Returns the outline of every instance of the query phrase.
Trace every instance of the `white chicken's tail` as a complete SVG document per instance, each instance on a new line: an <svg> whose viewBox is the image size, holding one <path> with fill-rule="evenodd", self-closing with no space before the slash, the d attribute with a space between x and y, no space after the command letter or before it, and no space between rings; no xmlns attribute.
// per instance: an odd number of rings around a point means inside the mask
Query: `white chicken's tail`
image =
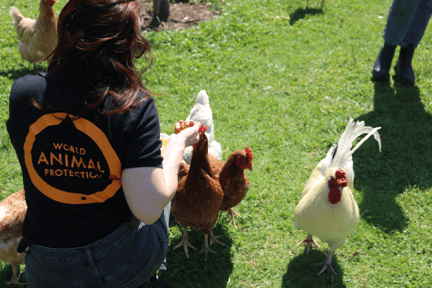
<svg viewBox="0 0 432 288"><path fill-rule="evenodd" d="M20 21L23 17L18 8L17 8L13 6L12 6L9 11L11 16L12 16L13 20L13 24L15 25L20 22Z"/></svg>
<svg viewBox="0 0 432 288"><path fill-rule="evenodd" d="M354 122L351 117L350 120L337 145L333 145L329 151L326 157L326 161L329 166L333 167L337 167L348 168L347 165L352 166L352 160L351 156L372 134L379 145L379 149L381 152L381 141L379 133L377 131L382 127L373 128L365 125L363 121ZM368 134L351 150L352 144L361 134Z"/></svg>

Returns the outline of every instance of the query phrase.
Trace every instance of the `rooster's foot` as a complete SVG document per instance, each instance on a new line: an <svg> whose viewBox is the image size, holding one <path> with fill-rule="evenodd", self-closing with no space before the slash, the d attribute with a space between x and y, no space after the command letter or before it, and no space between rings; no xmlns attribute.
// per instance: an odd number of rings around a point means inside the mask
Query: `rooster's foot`
<svg viewBox="0 0 432 288"><path fill-rule="evenodd" d="M320 247L316 241L314 240L312 235L311 234L307 234L306 238L302 240L302 241L297 244L298 245L305 243L307 243L307 254L309 254L310 248L312 243L316 245L319 248Z"/></svg>
<svg viewBox="0 0 432 288"><path fill-rule="evenodd" d="M213 253L217 253L217 252L212 250L212 249L209 248L208 241L208 235L206 234L205 233L204 246L200 252L200 253L204 253L205 255L205 261L207 261L207 255L209 251Z"/></svg>
<svg viewBox="0 0 432 288"><path fill-rule="evenodd" d="M189 259L188 250L188 246L196 250L196 248L189 243L187 233L187 229L185 229L184 234L184 235L181 242L176 246L172 249L176 249L182 246L184 247L185 253L188 259Z"/></svg>
<svg viewBox="0 0 432 288"><path fill-rule="evenodd" d="M234 215L240 217L241 219L241 215L240 215L231 208L228 211L227 215L225 219L225 221L227 220L230 215L231 215L232 221L233 224L235 228L237 228L234 217Z"/></svg>
<svg viewBox="0 0 432 288"><path fill-rule="evenodd" d="M327 254L326 252L323 252L327 257L325 261L322 263L315 263L315 265L322 265L324 266L321 271L317 274L317 276L321 274L328 268L330 268L337 276L337 274L333 268L332 269L331 262L331 258L333 254L333 251L331 251Z"/></svg>
<svg viewBox="0 0 432 288"><path fill-rule="evenodd" d="M218 236L214 236L212 232L210 234L210 242L209 246L210 246L214 243L218 243L223 245L227 245L217 240L217 238L219 238L223 235Z"/></svg>

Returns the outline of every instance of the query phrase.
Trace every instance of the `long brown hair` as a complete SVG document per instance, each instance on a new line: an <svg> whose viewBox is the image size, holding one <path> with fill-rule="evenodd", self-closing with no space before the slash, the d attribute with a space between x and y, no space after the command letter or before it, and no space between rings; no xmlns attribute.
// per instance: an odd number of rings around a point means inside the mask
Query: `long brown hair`
<svg viewBox="0 0 432 288"><path fill-rule="evenodd" d="M52 53L53 57L48 67L48 72L54 71L68 80L76 84L90 83L94 88L90 94L85 97L86 109L97 110L104 114L122 113L140 105L151 94L143 85L133 63L134 58L140 58L145 52L149 52L150 65L152 63L150 43L141 36L141 29L138 14L138 7L135 0L69 0L59 15L58 26L58 44ZM60 110L71 106L83 96L78 95L65 106L52 108L42 107L33 100L34 105L41 109L48 110ZM112 95L114 107L108 111L101 108L108 95ZM147 95L142 99L137 98L140 91Z"/></svg>

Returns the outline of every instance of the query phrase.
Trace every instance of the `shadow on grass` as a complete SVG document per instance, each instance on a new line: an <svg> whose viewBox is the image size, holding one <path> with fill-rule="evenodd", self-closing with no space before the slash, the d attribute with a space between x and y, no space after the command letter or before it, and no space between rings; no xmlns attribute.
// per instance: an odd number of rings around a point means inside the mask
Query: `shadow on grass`
<svg viewBox="0 0 432 288"><path fill-rule="evenodd" d="M332 272L329 268L320 275L317 275L323 267L314 263L322 263L326 258L320 249L319 251L312 249L310 250L309 254L306 254L306 247L304 253L293 258L288 264L287 271L283 276L281 288L302 288L306 287L310 288L317 287L347 287L343 282L343 271L339 263L337 249L332 258L332 262L331 264L337 275Z"/></svg>
<svg viewBox="0 0 432 288"><path fill-rule="evenodd" d="M306 16L307 15L312 16L317 14L321 14L323 13L322 6L320 9L312 8L306 8L308 9L300 8L296 9L293 13L290 14L290 24L291 26L296 23L296 22L305 18Z"/></svg>
<svg viewBox="0 0 432 288"><path fill-rule="evenodd" d="M221 223L225 217L226 213L221 213L218 222L214 225L212 233L216 236L222 236L217 240L227 245L224 246L218 243L214 243L210 248L218 253L208 253L207 261L205 261L204 253L199 253L203 246L204 238L204 233L201 229L195 230L188 228L188 232L189 242L197 249L188 248L189 256L189 260L186 256L183 247L173 250L176 245L181 242L182 236L172 239L170 243L167 256L168 270L161 273L161 279L171 288L215 288L226 287L233 269L230 250L233 243L227 230L226 225ZM174 223L173 217L170 217L170 226L180 226L183 235L184 228L178 223Z"/></svg>
<svg viewBox="0 0 432 288"><path fill-rule="evenodd" d="M367 126L382 127L379 131L382 143L382 153L378 152L376 141L366 141L363 146L354 155L355 187L364 193L363 201L359 205L361 217L371 224L379 228L386 233L391 233L395 231L402 231L408 224L409 220L400 206L396 201L396 197L408 188L415 186L420 189L426 189L432 187L432 117L425 110L420 98L420 92L418 86L404 86L395 80L393 88L388 81L374 83L374 111L361 116L356 120L363 120Z"/></svg>

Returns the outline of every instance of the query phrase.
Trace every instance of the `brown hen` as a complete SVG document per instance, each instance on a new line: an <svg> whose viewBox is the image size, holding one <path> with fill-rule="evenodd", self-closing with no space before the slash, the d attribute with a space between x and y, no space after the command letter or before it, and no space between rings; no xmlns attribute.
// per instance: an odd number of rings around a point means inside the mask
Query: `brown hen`
<svg viewBox="0 0 432 288"><path fill-rule="evenodd" d="M11 281L6 284L9 285L13 285L24 284L18 282L19 276L15 276L20 264L24 262L25 253L19 253L16 251L18 244L22 237L23 223L27 210L27 205L25 199L25 193L23 189L10 195L0 203L0 260L3 262L7 262L11 264L13 273Z"/></svg>
<svg viewBox="0 0 432 288"><path fill-rule="evenodd" d="M224 193L224 198L220 210L223 211L228 211L227 217L231 215L233 225L236 227L234 215L242 217L232 209L241 202L246 195L249 188L249 181L244 171L246 169L252 170L252 162L253 156L250 149L247 146L245 150L239 150L234 152L229 156L227 161L225 162L219 160L210 154L208 154L209 161L212 173L216 175L218 178Z"/></svg>
<svg viewBox="0 0 432 288"><path fill-rule="evenodd" d="M210 234L210 245L215 242L225 245L217 240L212 233L212 228L218 219L218 215L224 196L221 186L216 176L212 174L207 158L208 150L208 141L205 132L206 127L201 127L199 133L200 139L198 143L194 145L194 151L189 168L185 165L181 168L183 175L180 179L172 207L172 211L175 218L184 228L184 235L182 240L174 249L183 246L187 257L189 258L187 246L196 249L188 242L187 227L195 229L200 228L205 232L204 246L201 252L205 252L205 260L207 260L208 251L217 253L209 248L208 239Z"/></svg>

